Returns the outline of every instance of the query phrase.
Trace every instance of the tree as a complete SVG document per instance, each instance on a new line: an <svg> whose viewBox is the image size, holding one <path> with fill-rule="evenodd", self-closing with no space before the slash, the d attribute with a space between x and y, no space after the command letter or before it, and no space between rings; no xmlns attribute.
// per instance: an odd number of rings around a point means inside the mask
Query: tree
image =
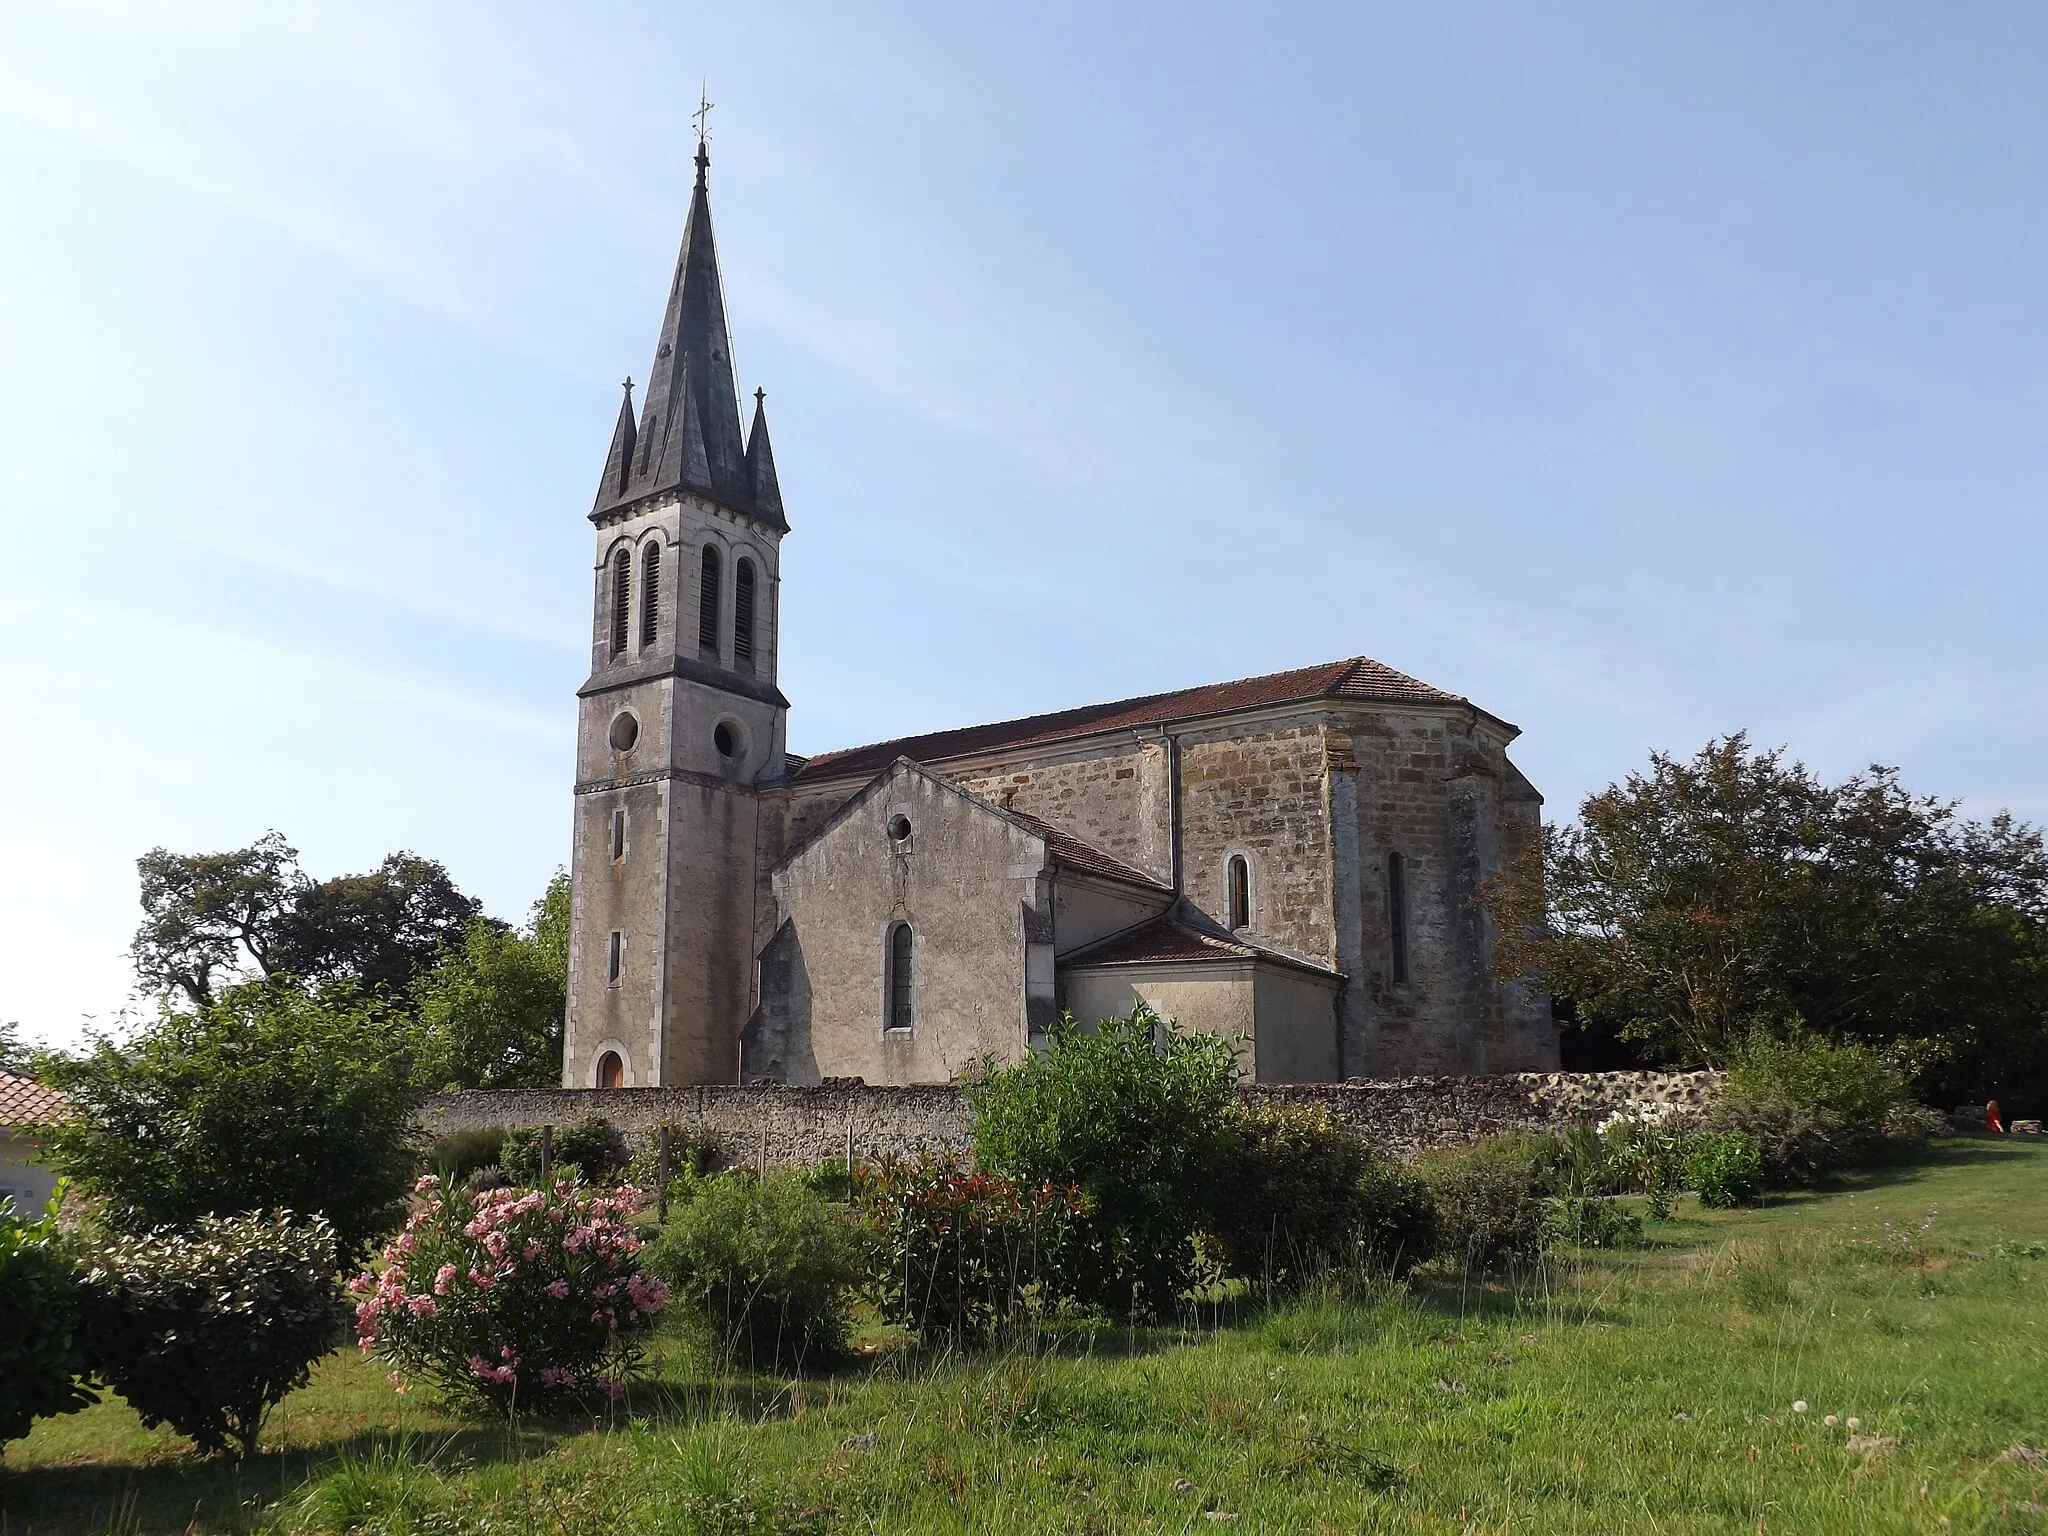
<svg viewBox="0 0 2048 1536"><path fill-rule="evenodd" d="M302 885L278 921L268 974L285 974L312 984L346 982L363 989L399 993L436 962L444 949L462 945L466 929L477 922L502 930L503 926L481 916L481 902L461 892L441 863L403 850L387 856L375 871Z"/></svg>
<svg viewBox="0 0 2048 1536"><path fill-rule="evenodd" d="M18 1022L0 1020L0 1070L18 1075L32 1075L34 1050L22 1040Z"/></svg>
<svg viewBox="0 0 2048 1536"><path fill-rule="evenodd" d="M217 974L252 963L266 978L278 974L273 958L280 923L305 881L297 866L297 852L274 830L249 847L216 854L180 855L158 846L138 860L144 918L130 949L141 984L160 993L179 991L197 1008L213 1002Z"/></svg>
<svg viewBox="0 0 2048 1536"><path fill-rule="evenodd" d="M1546 989L1569 998L1583 1020L1644 1044L1670 1062L1720 1064L1755 1032L1782 1036L1796 1029L1887 1047L1911 1065L1922 1093L2036 1101L2048 1088L2048 861L2040 832L2003 814L1982 823L1961 819L1954 804L1906 792L1895 769L1878 766L1831 787L1779 751L1757 751L1741 733L1711 742L1688 762L1654 753L1649 770L1586 798L1573 825L1548 827L1527 862L1489 883L1482 897L1502 935L1495 967L1504 978L1533 973Z"/></svg>
<svg viewBox="0 0 2048 1536"><path fill-rule="evenodd" d="M527 929L516 933L479 916L471 919L458 943L413 985L412 1002L419 1026L419 1079L423 1086L492 1089L549 1087L559 1082L566 1001L568 878L559 871L533 909Z"/></svg>
<svg viewBox="0 0 2048 1536"><path fill-rule="evenodd" d="M1237 1065L1229 1042L1209 1033L1181 1033L1140 1005L1131 1015L1084 1029L1068 1015L1054 1025L1049 1052L991 1072L965 1090L975 1115L973 1146L980 1166L1028 1185L1079 1185L1090 1200L1099 1247L1094 1272L1073 1277L1080 1294L1134 1315L1156 1314L1171 1305L1192 1276L1194 1234L1208 1210L1233 1143L1229 1118Z"/></svg>
<svg viewBox="0 0 2048 1536"><path fill-rule="evenodd" d="M444 865L410 852L392 853L372 872L313 882L301 871L296 850L274 831L245 848L212 854L177 854L159 846L138 860L144 920L130 948L140 982L158 994L181 994L195 1009L213 1002L223 980L239 981L251 974L267 980L294 979L316 987L342 983L360 989L401 992L479 917L480 903L458 890Z"/></svg>
<svg viewBox="0 0 2048 1536"><path fill-rule="evenodd" d="M74 1059L45 1058L49 1080L68 1097L72 1115L50 1131L51 1163L101 1200L107 1220L120 1229L189 1228L199 1217L279 1209L322 1213L333 1223L345 1255L356 1253L396 1222L413 1172L409 1032L395 1025L384 1003L335 989L317 998L285 985L259 982L241 985L188 1014L165 1009L152 1024L124 1043L100 1037Z"/></svg>

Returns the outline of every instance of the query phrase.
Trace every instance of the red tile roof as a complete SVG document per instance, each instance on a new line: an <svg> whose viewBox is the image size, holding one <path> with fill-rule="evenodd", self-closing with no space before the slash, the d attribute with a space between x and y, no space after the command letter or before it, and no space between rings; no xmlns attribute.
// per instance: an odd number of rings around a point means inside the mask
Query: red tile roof
<svg viewBox="0 0 2048 1536"><path fill-rule="evenodd" d="M62 1095L30 1078L6 1071L0 1071L0 1126L29 1126L45 1124L61 1116L67 1102Z"/></svg>
<svg viewBox="0 0 2048 1536"><path fill-rule="evenodd" d="M1054 860L1075 869L1125 883L1142 886L1163 894L1171 894L1171 887L1138 869L1036 817L1011 810L1007 814L1031 827L1046 839L1048 850Z"/></svg>
<svg viewBox="0 0 2048 1536"><path fill-rule="evenodd" d="M1057 959L1061 969L1161 963L1267 961L1326 975L1337 974L1329 969L1237 938L1197 928L1169 912Z"/></svg>
<svg viewBox="0 0 2048 1536"><path fill-rule="evenodd" d="M1073 738L1100 732L1141 727L1284 704L1322 699L1439 705L1464 705L1469 702L1362 656L1296 670L1088 706L1011 721L948 730L821 754L807 759L789 758L787 770L793 780L808 781L873 776L900 756L926 763Z"/></svg>

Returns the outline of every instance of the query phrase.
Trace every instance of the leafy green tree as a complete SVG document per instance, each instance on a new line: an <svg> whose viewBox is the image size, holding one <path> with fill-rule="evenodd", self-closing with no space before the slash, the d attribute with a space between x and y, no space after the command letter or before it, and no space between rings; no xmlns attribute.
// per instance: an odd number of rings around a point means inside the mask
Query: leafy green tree
<svg viewBox="0 0 2048 1536"><path fill-rule="evenodd" d="M0 1019L0 1070L20 1075L32 1075L34 1050L21 1037L19 1023Z"/></svg>
<svg viewBox="0 0 2048 1536"><path fill-rule="evenodd" d="M533 910L527 929L516 933L480 917L472 917L459 939L413 986L412 1004L419 1026L419 1079L423 1086L492 1089L549 1087L559 1081L566 1000L568 878L559 872Z"/></svg>
<svg viewBox="0 0 2048 1536"><path fill-rule="evenodd" d="M1233 1145L1230 1119L1237 1065L1230 1043L1213 1034L1181 1032L1141 1006L1129 1016L1083 1028L1068 1015L1054 1026L1048 1052L988 1073L965 1090L975 1116L973 1146L981 1167L1028 1184L1079 1185L1090 1200L1098 1249L1092 1273L1076 1272L1078 1293L1132 1315L1156 1315L1172 1305L1192 1277L1194 1234L1206 1215Z"/></svg>
<svg viewBox="0 0 2048 1536"><path fill-rule="evenodd" d="M142 987L158 994L180 994L196 1009L212 1002L222 987L248 977L400 992L480 920L480 903L459 890L442 864L406 851L390 854L375 871L314 882L300 870L297 851L274 831L245 848L210 854L177 854L159 846L138 860L144 918L130 949Z"/></svg>
<svg viewBox="0 0 2048 1536"><path fill-rule="evenodd" d="M79 1057L44 1059L50 1084L67 1095L73 1115L51 1130L50 1151L53 1166L101 1199L107 1219L120 1229L187 1228L204 1216L281 1209L323 1214L333 1223L345 1256L356 1253L396 1222L413 1171L410 1037L381 1002L336 990L319 997L277 984L251 982L188 1014L165 1009L154 1022L126 1041L97 1037Z"/></svg>
<svg viewBox="0 0 2048 1536"><path fill-rule="evenodd" d="M1665 1061L1720 1063L1756 1032L1781 1035L1795 1029L1887 1047L1911 1064L1922 1093L2039 1103L2048 1092L2048 859L2040 832L2002 813L1985 823L1961 819L1954 804L1906 792L1894 769L1879 767L1829 786L1781 751L1756 751L1740 733L1711 742L1688 762L1655 753L1648 769L1585 799L1574 824L1549 827L1528 862L1489 884L1483 900L1504 936L1495 957L1502 976L1533 974L1548 991L1570 998L1581 1019L1643 1044Z"/></svg>
<svg viewBox="0 0 2048 1536"><path fill-rule="evenodd" d="M360 988L398 994L438 961L443 951L463 946L470 930L479 926L503 932L503 925L481 915L481 902L459 891L446 868L436 861L403 851L388 855L375 871L304 884L278 922L273 961L276 971L316 985L340 981Z"/></svg>

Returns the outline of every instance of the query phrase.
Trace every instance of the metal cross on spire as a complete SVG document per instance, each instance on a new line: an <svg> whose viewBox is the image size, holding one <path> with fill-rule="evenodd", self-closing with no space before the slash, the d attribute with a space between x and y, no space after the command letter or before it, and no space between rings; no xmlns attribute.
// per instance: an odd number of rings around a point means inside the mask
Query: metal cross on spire
<svg viewBox="0 0 2048 1536"><path fill-rule="evenodd" d="M715 105L708 101L708 83L700 81L700 106L693 116L700 148L708 141L708 115Z"/></svg>

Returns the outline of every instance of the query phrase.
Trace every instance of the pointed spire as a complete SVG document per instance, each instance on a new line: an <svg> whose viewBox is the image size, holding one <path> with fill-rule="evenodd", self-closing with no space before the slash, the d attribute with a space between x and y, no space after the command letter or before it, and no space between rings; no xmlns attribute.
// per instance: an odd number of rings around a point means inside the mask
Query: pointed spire
<svg viewBox="0 0 2048 1536"><path fill-rule="evenodd" d="M622 481L612 479L609 460L597 510L662 491L688 489L741 512L753 512L752 482L743 443L730 344L708 200L708 151L701 137L695 155L696 178L689 213L637 428L625 451L632 468Z"/></svg>
<svg viewBox="0 0 2048 1536"><path fill-rule="evenodd" d="M636 437L636 427L632 404L633 379L629 375L623 382L623 398L620 413L602 476L596 504L601 507L618 498L624 490L631 471Z"/></svg>
<svg viewBox="0 0 2048 1536"><path fill-rule="evenodd" d="M765 388L755 390L755 409L747 440L745 465L755 514L760 520L784 532L787 528L765 415Z"/></svg>

